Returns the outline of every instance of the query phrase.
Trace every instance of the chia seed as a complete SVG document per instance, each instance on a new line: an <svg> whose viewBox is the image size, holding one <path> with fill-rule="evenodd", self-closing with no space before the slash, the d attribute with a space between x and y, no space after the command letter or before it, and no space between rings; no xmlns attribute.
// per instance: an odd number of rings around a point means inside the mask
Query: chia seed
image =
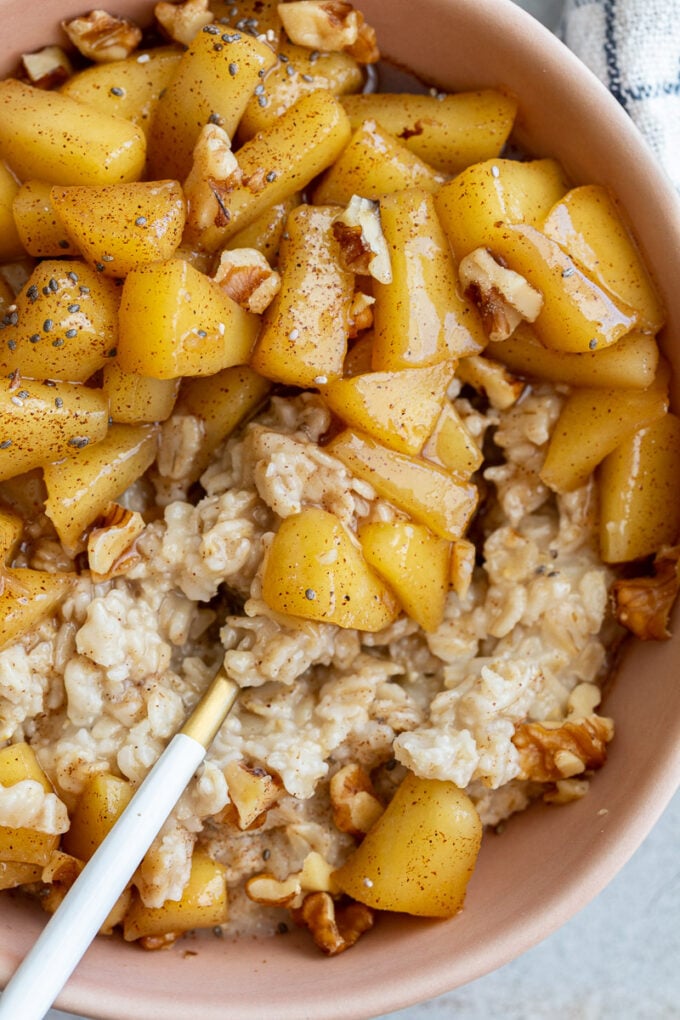
<svg viewBox="0 0 680 1020"><path fill-rule="evenodd" d="M135 225L139 226L141 227L146 225L147 223L147 218L144 216L138 216L135 221Z"/></svg>
<svg viewBox="0 0 680 1020"><path fill-rule="evenodd" d="M234 62L229 64L228 68L230 76L234 77L238 74L238 64Z"/></svg>
<svg viewBox="0 0 680 1020"><path fill-rule="evenodd" d="M125 94L125 90L118 86L113 86L110 90L111 94L117 97L123 97Z"/></svg>
<svg viewBox="0 0 680 1020"><path fill-rule="evenodd" d="M68 330L65 333L65 337L70 339L76 337L78 333L77 329L73 328Z"/></svg>
<svg viewBox="0 0 680 1020"><path fill-rule="evenodd" d="M89 445L89 437L73 437L68 440L68 445L78 449L81 449Z"/></svg>
<svg viewBox="0 0 680 1020"><path fill-rule="evenodd" d="M8 439L1 442L0 443L0 449L5 449L9 448L12 444L12 440Z"/></svg>
<svg viewBox="0 0 680 1020"><path fill-rule="evenodd" d="M54 326L53 320L49 319L46 319L43 324L43 331L48 332L52 330Z"/></svg>

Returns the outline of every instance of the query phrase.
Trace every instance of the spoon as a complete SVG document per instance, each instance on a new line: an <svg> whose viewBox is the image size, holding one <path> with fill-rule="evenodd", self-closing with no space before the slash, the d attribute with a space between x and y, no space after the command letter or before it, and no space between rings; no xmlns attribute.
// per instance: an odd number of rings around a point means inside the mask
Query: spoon
<svg viewBox="0 0 680 1020"><path fill-rule="evenodd" d="M7 985L0 999L0 1020L42 1020L91 943L204 757L215 736L238 696L239 687L220 669L182 728L172 739L100 846L80 874Z"/></svg>

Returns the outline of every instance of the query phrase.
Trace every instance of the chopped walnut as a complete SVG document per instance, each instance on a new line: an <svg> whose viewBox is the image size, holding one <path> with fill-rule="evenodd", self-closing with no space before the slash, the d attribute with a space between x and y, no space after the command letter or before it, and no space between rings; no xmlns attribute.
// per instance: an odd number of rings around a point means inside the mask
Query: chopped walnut
<svg viewBox="0 0 680 1020"><path fill-rule="evenodd" d="M530 285L524 277L512 270L499 264L488 249L480 247L463 258L459 266L459 276L464 293L472 299L479 309L486 330L491 341L497 342L509 338L522 320L533 322L540 313L543 303L543 295Z"/></svg>
<svg viewBox="0 0 680 1020"><path fill-rule="evenodd" d="M333 820L337 828L356 837L364 836L384 810L383 805L375 794L369 775L359 764L352 763L345 766L333 775L330 782L330 796L333 813Z"/></svg>
<svg viewBox="0 0 680 1020"><path fill-rule="evenodd" d="M512 740L519 753L520 774L518 778L541 782L550 782L578 775L587 770L601 767L606 759L606 746L613 736L613 720L594 714L578 719L569 719L560 723L523 723L517 726Z"/></svg>
<svg viewBox="0 0 680 1020"><path fill-rule="evenodd" d="M526 384L515 377L500 363L484 357L474 355L460 360L456 372L457 378L470 385L479 392L486 394L493 408L497 410L506 410L516 402L524 390Z"/></svg>
<svg viewBox="0 0 680 1020"><path fill-rule="evenodd" d="M296 0L278 6L278 12L287 35L293 43L315 50L330 51L346 50L360 63L374 63L380 58L375 33L365 22L362 14L354 8L352 4L343 0Z"/></svg>
<svg viewBox="0 0 680 1020"><path fill-rule="evenodd" d="M154 6L154 15L167 36L172 40L186 46L190 45L197 33L213 20L213 14L209 6L209 0L185 0L179 3L172 3L162 0Z"/></svg>
<svg viewBox="0 0 680 1020"><path fill-rule="evenodd" d="M153 936L145 936L136 940L136 944L147 951L157 951L171 948L181 936L182 932L169 932L161 935Z"/></svg>
<svg viewBox="0 0 680 1020"><path fill-rule="evenodd" d="M280 289L281 281L279 273L272 269L264 255L258 249L248 248L223 251L214 279L233 301L246 310L261 315L272 301Z"/></svg>
<svg viewBox="0 0 680 1020"><path fill-rule="evenodd" d="M459 599L464 599L469 589L472 580L476 559L476 549L475 544L466 539L458 539L452 544L450 566L450 580L452 587Z"/></svg>
<svg viewBox="0 0 680 1020"><path fill-rule="evenodd" d="M301 884L299 874L292 875L283 880L279 880L270 873L263 873L250 877L246 882L245 889L247 896L253 901L264 906L283 907L288 906L301 895Z"/></svg>
<svg viewBox="0 0 680 1020"><path fill-rule="evenodd" d="M588 792L590 785L588 779L568 778L561 780L557 780L554 785L543 794L543 800L547 803L556 804L560 805L570 803L583 798Z"/></svg>
<svg viewBox="0 0 680 1020"><path fill-rule="evenodd" d="M292 910L291 914L295 923L308 928L317 946L327 955L332 956L344 951L352 946L364 933L372 928L374 923L374 911L370 908L354 901L339 906L327 892L314 892L306 896L301 906Z"/></svg>
<svg viewBox="0 0 680 1020"><path fill-rule="evenodd" d="M311 892L322 892L332 895L338 895L339 889L333 877L333 868L318 851L310 851L306 856L301 870L281 880L269 873L262 873L251 877L247 880L245 888L247 896L252 900L262 905L277 907L299 907L302 903L305 895Z"/></svg>
<svg viewBox="0 0 680 1020"><path fill-rule="evenodd" d="M224 225L228 221L220 198L242 182L242 174L231 148L231 141L226 131L218 125L208 124L202 128L194 148L192 167L184 184L184 192L187 203L187 234L197 234L214 225Z"/></svg>
<svg viewBox="0 0 680 1020"><path fill-rule="evenodd" d="M389 284L392 279L389 251L382 231L378 203L358 196L354 195L345 209L335 217L332 227L334 235L339 245L341 262L346 269L361 275L370 275L380 283Z"/></svg>
<svg viewBox="0 0 680 1020"><path fill-rule="evenodd" d="M98 581L121 575L141 559L135 548L136 539L144 532L145 522L141 514L127 509L116 503L109 503L101 518L97 520L88 537L87 549L89 566L94 580Z"/></svg>
<svg viewBox="0 0 680 1020"><path fill-rule="evenodd" d="M238 827L242 830L254 828L263 821L267 811L276 803L281 793L282 785L278 777L272 776L262 768L249 766L243 761L232 761L224 768L230 799L236 811Z"/></svg>
<svg viewBox="0 0 680 1020"><path fill-rule="evenodd" d="M103 63L124 59L134 51L142 39L142 33L139 27L129 20L112 15L102 10L94 10L85 16L62 22L62 28L72 43L81 54L94 62Z"/></svg>
<svg viewBox="0 0 680 1020"><path fill-rule="evenodd" d="M66 54L60 46L47 46L38 51L22 55L21 62L28 78L33 86L46 90L53 89L63 84L73 73L72 66Z"/></svg>
<svg viewBox="0 0 680 1020"><path fill-rule="evenodd" d="M370 329L373 324L373 305L376 299L357 289L354 294L349 312L349 338L353 339L361 332Z"/></svg>
<svg viewBox="0 0 680 1020"><path fill-rule="evenodd" d="M611 586L618 622L642 640L665 640L670 638L669 617L680 588L680 546L662 548L655 559L653 566L653 576L618 580Z"/></svg>

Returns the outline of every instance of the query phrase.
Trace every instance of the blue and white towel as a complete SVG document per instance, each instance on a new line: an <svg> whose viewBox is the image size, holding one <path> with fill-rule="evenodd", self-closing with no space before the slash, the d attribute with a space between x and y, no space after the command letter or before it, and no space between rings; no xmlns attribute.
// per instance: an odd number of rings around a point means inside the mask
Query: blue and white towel
<svg viewBox="0 0 680 1020"><path fill-rule="evenodd" d="M565 0L560 34L563 40L605 84L635 122L676 187L680 191L680 0Z"/></svg>

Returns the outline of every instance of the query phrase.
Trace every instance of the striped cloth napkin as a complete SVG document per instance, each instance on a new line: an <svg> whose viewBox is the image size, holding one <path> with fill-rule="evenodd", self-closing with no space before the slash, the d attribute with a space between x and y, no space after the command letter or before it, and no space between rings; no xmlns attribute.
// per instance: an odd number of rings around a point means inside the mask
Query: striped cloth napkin
<svg viewBox="0 0 680 1020"><path fill-rule="evenodd" d="M680 191L680 0L565 0L560 34L564 42L602 80L632 118L657 156L676 188Z"/></svg>

